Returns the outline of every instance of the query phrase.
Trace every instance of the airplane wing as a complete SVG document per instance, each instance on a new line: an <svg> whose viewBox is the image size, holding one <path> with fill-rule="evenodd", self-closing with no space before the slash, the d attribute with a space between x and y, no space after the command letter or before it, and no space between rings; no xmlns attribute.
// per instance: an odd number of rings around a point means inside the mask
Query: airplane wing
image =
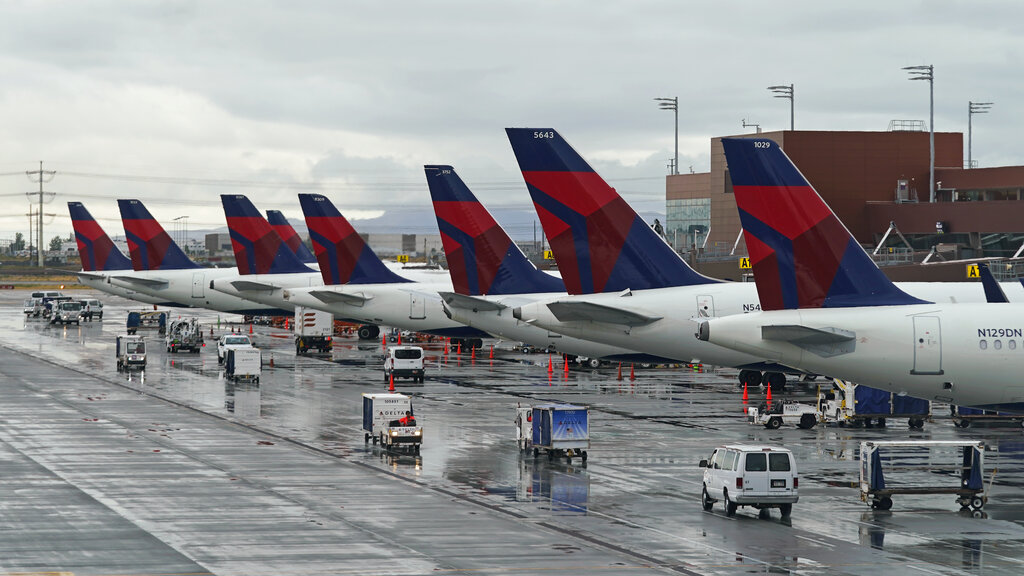
<svg viewBox="0 0 1024 576"><path fill-rule="evenodd" d="M495 311L507 308L504 304L481 298L459 294L452 292L439 292L439 294L446 303L454 308L460 308L475 311Z"/></svg>
<svg viewBox="0 0 1024 576"><path fill-rule="evenodd" d="M856 333L842 329L830 327L822 328L814 328L798 325L770 325L761 327L763 339L768 340L785 341L822 357L832 357L853 352L856 345Z"/></svg>
<svg viewBox="0 0 1024 576"><path fill-rule="evenodd" d="M554 302L547 304L548 308L560 322L581 321L599 322L632 326L640 326L649 324L661 319L661 316L649 316L635 312L614 307L587 302L576 302Z"/></svg>
<svg viewBox="0 0 1024 576"><path fill-rule="evenodd" d="M113 276L111 277L125 282L150 287L159 287L168 285L169 281L165 279L155 278L146 278L134 276Z"/></svg>
<svg viewBox="0 0 1024 576"><path fill-rule="evenodd" d="M272 284L245 280L230 281L230 283L237 291L272 291L282 288Z"/></svg>
<svg viewBox="0 0 1024 576"><path fill-rule="evenodd" d="M326 290L312 290L309 294L325 303L341 303L356 306L362 306L364 303L373 298L373 296L368 296L363 293L349 293Z"/></svg>

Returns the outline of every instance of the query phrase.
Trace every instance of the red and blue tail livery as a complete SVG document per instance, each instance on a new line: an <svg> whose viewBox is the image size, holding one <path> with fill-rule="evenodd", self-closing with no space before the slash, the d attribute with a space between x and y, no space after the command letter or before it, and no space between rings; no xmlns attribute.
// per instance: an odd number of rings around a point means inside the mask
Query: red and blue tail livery
<svg viewBox="0 0 1024 576"><path fill-rule="evenodd" d="M778 145L770 139L727 138L722 141L746 243L757 285L762 310L920 304L925 302L904 293L884 275Z"/></svg>
<svg viewBox="0 0 1024 576"><path fill-rule="evenodd" d="M570 295L704 284L717 282L694 272L664 240L653 231L613 188L609 186L557 132L550 128L507 128L507 133L541 222L556 258L563 281Z"/></svg>
<svg viewBox="0 0 1024 576"><path fill-rule="evenodd" d="M323 279L325 285L350 284L399 283L410 281L394 273L385 266L328 198L319 194L298 194Z"/></svg>
<svg viewBox="0 0 1024 576"><path fill-rule="evenodd" d="M68 205L83 270L88 272L101 271L126 270L132 269L131 261L118 250L109 237L101 228L81 202L68 202Z"/></svg>
<svg viewBox="0 0 1024 576"><path fill-rule="evenodd" d="M200 268L197 264L191 261L147 210L140 200L133 199L119 199L118 203L126 235L133 267L136 271L151 270L167 270Z"/></svg>
<svg viewBox="0 0 1024 576"><path fill-rule="evenodd" d="M535 268L481 203L476 198L451 166L427 165L425 171L455 293L474 296L537 293L563 293L566 289L560 280Z"/></svg>
<svg viewBox="0 0 1024 576"><path fill-rule="evenodd" d="M303 264L247 197L243 195L232 194L221 196L239 275L262 274L274 274L316 272Z"/></svg>
<svg viewBox="0 0 1024 576"><path fill-rule="evenodd" d="M284 241L287 245L303 264L309 264L316 263L316 258L306 245L302 241L298 234L288 221L281 211L275 210L266 210L267 219L272 227Z"/></svg>

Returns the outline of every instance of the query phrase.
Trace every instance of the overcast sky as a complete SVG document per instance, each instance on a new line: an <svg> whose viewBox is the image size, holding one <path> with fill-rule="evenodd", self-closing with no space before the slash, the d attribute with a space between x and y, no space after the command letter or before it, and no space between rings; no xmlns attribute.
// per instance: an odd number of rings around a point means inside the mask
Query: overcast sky
<svg viewBox="0 0 1024 576"><path fill-rule="evenodd" d="M555 127L638 210L664 210L664 178L673 150L673 113L659 110L652 97L679 96L680 171L708 171L710 137L753 131L741 126L743 119L769 130L789 128L789 101L772 98L766 86L794 83L797 130L886 130L891 119L928 119L928 84L908 81L903 65L935 65L935 130L967 132L968 101L995 101L991 114L974 117L974 157L981 166L1024 165L1020 109L1024 104L1024 3L1017 1L706 2L658 1L288 1L11 1L0 8L0 239L27 232L29 169L58 170L48 189L58 193L47 206L45 238L71 232L66 201L81 200L111 234L122 235L115 199L140 198L169 229L173 218L188 216L190 229L223 226L220 193L245 193L262 209L275 208L300 219L296 192L322 190L353 220L383 210L430 210L422 165L450 163L489 207L530 207L503 127Z"/></svg>

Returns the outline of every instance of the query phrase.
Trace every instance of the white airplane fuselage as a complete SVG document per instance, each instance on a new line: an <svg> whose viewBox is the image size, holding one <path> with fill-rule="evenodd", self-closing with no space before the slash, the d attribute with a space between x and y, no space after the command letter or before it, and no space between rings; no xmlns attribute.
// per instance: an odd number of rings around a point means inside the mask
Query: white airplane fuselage
<svg viewBox="0 0 1024 576"><path fill-rule="evenodd" d="M1024 383L1019 378L1024 365L1024 304L937 304L924 305L772 311L708 320L701 333L710 342L780 362L789 366L919 398L970 406L982 406L1024 412ZM792 330L791 326L849 337L845 342L815 344L813 335L796 342L772 337L772 330Z"/></svg>
<svg viewBox="0 0 1024 576"><path fill-rule="evenodd" d="M83 271L78 273L78 279L79 283L94 289L113 295L148 304L154 304L171 306L175 304L163 299L138 292L138 291L109 283L107 275L113 273L119 273L123 271L97 272L87 272Z"/></svg>
<svg viewBox="0 0 1024 576"><path fill-rule="evenodd" d="M111 285L133 290L160 299L165 302L173 302L180 306L203 308L228 313L262 315L282 312L274 307L209 289L210 282L225 278L238 276L237 268L196 268L179 270L127 271L110 274L108 278Z"/></svg>
<svg viewBox="0 0 1024 576"><path fill-rule="evenodd" d="M284 298L294 306L302 306L330 312L338 318L345 318L362 322L395 327L405 330L457 337L481 336L480 331L448 318L444 311L438 291L452 291L452 286L449 278L447 283L428 283L410 282L402 283L330 285L320 287L287 289L283 291Z"/></svg>
<svg viewBox="0 0 1024 576"><path fill-rule="evenodd" d="M484 331L504 339L522 342L541 348L552 348L562 353L593 358L622 358L639 357L643 355L633 350L561 334L514 318L512 313L515 308L541 301L553 300L566 294L530 294L495 296L480 296L472 298L493 304L498 309L481 307L474 308L472 300L464 300L454 299L444 305L451 319Z"/></svg>
<svg viewBox="0 0 1024 576"><path fill-rule="evenodd" d="M716 283L704 285L633 291L627 295L612 293L572 296L520 306L517 313L522 320L555 332L684 362L699 362L720 366L755 367L767 360L756 355L697 340L693 337L701 321L710 318L747 314L761 311L755 283ZM630 326L624 324L588 321L560 321L547 305L559 302L587 302L661 318L647 324ZM921 299L942 304L955 303L986 302L981 283L961 283L913 282L896 284L904 291ZM1019 283L1001 283L1011 301L1024 302L1024 290Z"/></svg>

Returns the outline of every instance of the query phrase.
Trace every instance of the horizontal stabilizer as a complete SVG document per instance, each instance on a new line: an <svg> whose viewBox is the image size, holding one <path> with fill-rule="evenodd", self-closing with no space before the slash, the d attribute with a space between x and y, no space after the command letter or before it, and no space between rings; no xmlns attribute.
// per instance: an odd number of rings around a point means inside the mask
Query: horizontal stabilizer
<svg viewBox="0 0 1024 576"><path fill-rule="evenodd" d="M552 302L547 305L552 314L561 322L580 321L598 322L631 326L640 326L649 324L661 319L661 316L650 316L618 308L587 302Z"/></svg>
<svg viewBox="0 0 1024 576"><path fill-rule="evenodd" d="M120 276L111 276L115 279L126 282L154 288L157 287L167 286L170 282L166 279L152 278L148 278L132 276L126 276L122 275Z"/></svg>
<svg viewBox="0 0 1024 576"><path fill-rule="evenodd" d="M246 280L230 281L231 286L240 292L245 291L272 291L282 288L272 284Z"/></svg>
<svg viewBox="0 0 1024 576"><path fill-rule="evenodd" d="M480 311L497 311L508 307L506 305L481 298L474 297L451 292L440 292L438 293L447 304L454 308L467 309L475 312Z"/></svg>
<svg viewBox="0 0 1024 576"><path fill-rule="evenodd" d="M762 338L766 340L785 341L822 357L831 357L849 353L854 351L856 343L856 333L846 330L831 327L821 328L813 328L797 325L775 325L771 326L762 326Z"/></svg>
<svg viewBox="0 0 1024 576"><path fill-rule="evenodd" d="M347 304L355 306L361 306L367 301L372 299L372 296L368 296L362 293L348 293L329 290L315 290L310 292L310 295L328 304L339 303Z"/></svg>
<svg viewBox="0 0 1024 576"><path fill-rule="evenodd" d="M78 277L88 279L98 279L96 280L102 279L106 277L106 275L97 273L89 272L83 270L76 273Z"/></svg>

